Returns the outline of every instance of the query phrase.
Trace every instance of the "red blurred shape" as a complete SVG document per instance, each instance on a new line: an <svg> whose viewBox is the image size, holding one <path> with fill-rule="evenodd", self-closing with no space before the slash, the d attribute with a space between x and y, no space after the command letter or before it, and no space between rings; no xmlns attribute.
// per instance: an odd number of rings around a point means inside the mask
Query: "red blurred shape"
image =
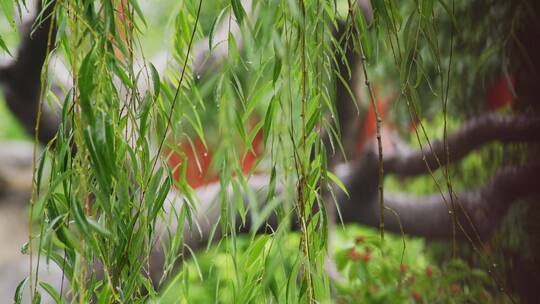
<svg viewBox="0 0 540 304"><path fill-rule="evenodd" d="M194 142L194 150L189 143L185 143L180 146L180 151L185 155L187 164L186 173L186 181L192 188L196 188L208 182L207 174L212 158L211 154L204 146L201 140L197 138ZM173 170L173 176L176 181L180 180L182 169L182 158L177 152L173 152L167 161ZM197 163L196 155L199 161L200 169Z"/></svg>
<svg viewBox="0 0 540 304"><path fill-rule="evenodd" d="M181 153L172 152L168 160L169 165L173 171L173 176L176 181L180 180L182 169L182 154L185 155L187 164L186 173L186 181L194 189L204 185L218 180L218 174L214 173L210 174L209 170L212 159L212 152L205 148L201 140L198 137L194 142L194 147L193 149L189 143L184 143L180 145L179 149ZM263 146L262 141L263 135L261 129L254 138L251 144L253 148L253 151L248 151L243 158L242 161L241 167L244 174L248 173L256 162L260 157L263 151ZM199 164L196 163L198 158Z"/></svg>
<svg viewBox="0 0 540 304"><path fill-rule="evenodd" d="M515 76L511 75L510 74L509 78L503 77L496 82L488 88L487 93L487 100L489 109L493 111L497 110L508 105L513 105L515 100L514 96L512 92L512 87L516 85Z"/></svg>
<svg viewBox="0 0 540 304"><path fill-rule="evenodd" d="M376 117L372 102L369 109L365 116L361 130L358 137L353 159L358 159L362 155L365 145L369 139L376 135ZM381 96L380 88L377 86L375 86L374 91L375 99L378 111L382 119L384 119L386 113L389 100L395 97ZM387 124L383 124L383 128L382 132L385 132L384 128L389 126Z"/></svg>
<svg viewBox="0 0 540 304"><path fill-rule="evenodd" d="M414 300L416 302L420 302L422 301L422 297L420 293L418 291L414 290L413 290L411 294L411 296Z"/></svg>

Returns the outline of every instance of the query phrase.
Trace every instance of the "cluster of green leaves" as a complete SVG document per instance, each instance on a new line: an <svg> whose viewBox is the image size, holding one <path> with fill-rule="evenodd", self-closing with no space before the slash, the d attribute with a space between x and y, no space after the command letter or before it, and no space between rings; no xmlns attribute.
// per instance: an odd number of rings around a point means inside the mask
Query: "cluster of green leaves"
<svg viewBox="0 0 540 304"><path fill-rule="evenodd" d="M499 0L445 1L423 1L417 0L397 2L388 10L381 4L385 1L373 1L376 15L379 15L380 22L374 22L372 34L373 56L371 62L374 79L383 81L388 84L384 89L395 95L396 87L399 99L391 115L393 119L401 128L406 130L410 122L426 118L430 119L442 111L441 103L445 100L448 114L454 117L465 118L485 111L487 107L485 91L495 82L505 78L510 83L516 71L525 65L529 64L530 60L517 36L529 19L536 23L536 18L530 14L530 4L526 1L513 3ZM390 36L385 40L376 38L383 35Z"/></svg>
<svg viewBox="0 0 540 304"><path fill-rule="evenodd" d="M128 302L146 298L145 293L156 295L152 283L140 270L149 267L149 256L156 238L156 225L172 183L165 170L156 166L160 156L152 155L148 119L150 110L166 112L163 108L155 107L160 91L160 77L152 66L145 66L145 71L153 89L140 93L137 84L142 75L136 75L133 57L138 44L133 34L144 21L141 11L135 2L125 3L125 19L118 18L118 2L105 1L101 3L73 1L56 1L54 26L58 27L57 53L65 58L73 76L73 87L66 89L61 116L61 124L55 140L44 150L35 174L36 187L31 207L31 215L35 212L40 220L38 229L33 231L28 246L30 258L44 256L62 269L65 277L64 292L74 300L88 303L94 296L105 302ZM60 290L55 290L45 282L39 282L39 272L30 272L29 283L33 301L40 299L38 286L59 301ZM102 265L104 274L98 278L94 266L96 262ZM49 174L43 170L45 162L51 163ZM135 23L135 14L142 18ZM42 180L46 187L41 190ZM47 85L45 78L42 85Z"/></svg>
<svg viewBox="0 0 540 304"><path fill-rule="evenodd" d="M440 267L426 252L423 240L411 238L404 240L398 236L388 234L382 246L379 236L375 230L355 225L350 225L338 230L333 241L335 248L333 257L342 278L333 283L334 302L339 303L473 303L493 303L497 289L487 272L470 266L461 260L451 260L444 262ZM297 278L294 271L286 273L278 269L276 274L268 275L274 272L276 264L283 264L290 268L295 267L295 256L300 240L299 233L288 233L282 247L276 247L269 236L259 236L254 239L242 236L238 240L238 249L241 253L240 259L245 271L238 271L226 248L213 246L185 265L190 272L187 283L179 276L171 282L155 303L170 303L186 294L188 302L193 303L217 302L222 303L257 302L284 303L295 302L291 295L297 292L294 282ZM246 280L252 284L243 285L251 288L236 291L237 282ZM266 285L270 286L266 291L258 289ZM280 251L279 255L271 254L275 250ZM281 256L281 260L276 260L276 256ZM381 246L385 248L382 256ZM405 240L406 247L402 248Z"/></svg>
<svg viewBox="0 0 540 304"><path fill-rule="evenodd" d="M328 151L340 153L339 132L334 126L336 114L334 95L337 63L345 60L340 44L332 35L340 19L340 7L353 47L362 54L367 84L377 62L391 69L406 105L405 114L417 122L427 102L441 99L444 133L447 127L446 106L449 95L452 42L448 47L448 32L440 32L439 28L451 28L450 41L459 36L455 12L472 8L447 1L422 0L399 3L391 0L373 0L374 18L370 25L356 6L348 10L349 1L302 0L296 1L256 0L258 17L251 19L239 0L219 1L209 10L207 1L193 0L171 5L169 20L175 36L169 47L173 51L171 68L162 73L147 62L141 38L147 25L145 13L136 0L55 1L55 20L58 30L55 53L64 58L74 78L73 87L66 88L62 114L62 125L55 141L46 148L37 164L31 212L40 222L32 233L28 247L30 258L43 255L64 270L67 292L73 301L86 302L96 295L101 302L194 301L218 300L225 302L270 301L282 302L329 301L331 297L330 283L323 266L328 247L328 221L323 192L337 179L327 171ZM185 229L196 230L195 215L199 202L187 181L185 160L178 169L167 167L167 158L173 153L187 159L178 142L189 142L194 151L196 139L214 150L211 168L220 174L219 220L214 223L212 233L220 233L221 240L217 246L199 256L184 242ZM348 282L339 288L343 300L355 300L358 295L368 297L372 286L367 277L379 280L372 299L382 301L391 295L404 300L410 298L411 287L405 287L392 275L400 262L394 240L390 239L390 245L373 245L373 256L382 248L390 253L391 259L378 258L368 267L358 260L348 259L352 246L336 253L340 270L346 273ZM193 75L193 44L207 35L210 49L227 42L227 56L206 75ZM174 265L180 264L179 273L160 297L146 272L151 266L151 253L157 247L165 253L164 281ZM260 131L263 135L265 154L249 174L243 174L241 159L255 148L250 145ZM270 172L269 190L263 202L249 185L248 178L256 170ZM218 25L235 19L241 25L242 41L230 33L225 42L213 39ZM35 300L42 289L58 299L60 293L39 279L39 273L32 273L28 281ZM442 276L438 286L417 282L424 298L433 300L438 289L447 292L448 282ZM253 237L272 213L276 215L279 225L271 234L260 237ZM237 228L247 223L251 222L251 235L242 237L237 236ZM468 299L480 290L466 284L463 293ZM167 213L162 206L176 194L176 205ZM330 134L333 150L323 146L322 136ZM290 233L292 220L301 228L298 235ZM409 273L419 277L425 266L421 264ZM99 276L93 271L96 264L103 266L103 275ZM279 183L285 189L279 196L273 192ZM181 171L179 180L171 178L174 170ZM428 90L435 98L420 100ZM178 224L160 228L158 222ZM456 278L452 282L464 283L466 279ZM50 163L50 171L43 170L46 162ZM51 84L43 77L44 88Z"/></svg>
<svg viewBox="0 0 540 304"><path fill-rule="evenodd" d="M15 10L17 10L19 16L22 16L22 6L19 1L7 0L0 1L0 7L2 8L3 16L6 18L0 21L0 27L2 30L2 34L0 34L0 50L12 56L12 53L8 47L8 45L11 41L17 39L17 34L18 30L16 24ZM3 36L7 33L2 29L7 28L11 30L6 32L8 33L7 36Z"/></svg>
<svg viewBox="0 0 540 304"><path fill-rule="evenodd" d="M336 241L337 246L335 256L338 268L345 277L345 281L336 284L338 302L345 303L357 303L361 302L376 303L405 303L409 302L424 303L440 302L445 303L490 303L492 299L491 293L496 291L496 287L487 272L480 269L471 268L464 262L460 260L447 260L440 267L426 252L424 243L421 239L409 238L404 239L393 235L388 235L383 244L375 231L357 226L348 226L338 234Z"/></svg>
<svg viewBox="0 0 540 304"><path fill-rule="evenodd" d="M300 235L293 233L287 233L280 238L277 244L275 236L264 235L255 237L239 236L235 245L237 253L234 257L229 253L232 249L230 245L220 246L212 246L185 265L186 270L190 275L186 278L179 275L173 280L169 284L156 301L158 303L173 303L177 299L183 298L189 303L206 303L210 302L229 303L237 303L260 302L280 303L297 302L300 293L305 293L306 285L298 285L297 282L302 272L301 265L298 260L298 250L300 243ZM322 297L323 287L319 286L315 290L317 297Z"/></svg>
<svg viewBox="0 0 540 304"><path fill-rule="evenodd" d="M206 126L201 119L210 108L219 138L212 164L220 173L220 216L212 230L219 228L225 252L235 265L259 265L258 254L267 249L273 271L261 281L258 267L254 267L234 281L231 295L235 299L262 299L271 295L281 300L285 290L276 289L275 280L287 277L290 285L285 297L299 301L330 298L329 282L323 270L323 261L327 251L327 219L321 191L330 184L320 128L332 129L332 119L326 116L327 111L335 114L332 81L335 61L342 60L334 49L331 34L337 18L331 2L315 1L296 2L260 1L259 18L250 21L239 0L224 3L222 10L213 20L208 36L212 38L215 25L236 18L242 30L244 55L240 53L238 38L231 34L227 37L228 54L205 89L192 72L193 43L202 37L200 22L202 1L186 1L176 6L174 21L173 61L178 64L161 75L151 64L143 60L140 72L136 58L145 58L138 38L146 23L144 13L136 1L58 1L53 3L57 38L49 47L65 59L73 76L73 87L65 89L60 129L54 142L47 146L36 165L35 186L31 207L32 218L39 218L28 245L30 259L43 256L63 269L66 282L62 290L56 290L39 279L39 273L31 273L28 282L34 300L39 299L40 292L46 292L59 301L59 295L62 291L75 301L86 302L96 296L102 302L140 302L156 296L157 292L147 273L151 266L151 253L157 247L165 253L165 276L178 263L183 264L188 251L196 261L195 253L184 242L184 229L195 229L194 217L199 203L185 177L186 164L180 166L180 178L174 181L166 161L170 153L184 154L176 145L180 140L193 143L195 136L206 145ZM287 190L278 198L271 190L267 196L268 205L260 204L242 171L240 159L252 149L251 143L258 132L262 132L269 159L266 168L271 172L270 189L281 183ZM247 257L238 249L237 228L252 219L252 233L256 232L273 212L278 215L279 228L267 238L249 242ZM293 219L301 228L301 242L291 256L293 262L285 262L279 249L285 245ZM172 210L163 210L167 197L175 197L177 201ZM189 267L180 267L180 276L188 285ZM160 231L158 222L178 224ZM248 125L255 115L260 118L253 127ZM95 264L103 268L102 276L95 272ZM46 90L50 84L44 76L43 85ZM220 43L209 39L211 48ZM241 200L245 195L249 199L246 206ZM47 161L51 170L43 170ZM188 299L188 291L180 297ZM327 130L338 137L336 130Z"/></svg>

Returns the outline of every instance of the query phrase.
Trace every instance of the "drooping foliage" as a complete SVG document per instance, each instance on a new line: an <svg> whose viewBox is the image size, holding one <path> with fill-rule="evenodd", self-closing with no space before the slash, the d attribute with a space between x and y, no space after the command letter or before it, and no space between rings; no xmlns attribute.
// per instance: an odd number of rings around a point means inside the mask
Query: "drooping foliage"
<svg viewBox="0 0 540 304"><path fill-rule="evenodd" d="M379 164L378 179L381 216L384 211L382 120L373 79L393 79L398 98L393 120L403 129L413 123L418 141L429 136L421 125L424 118L442 112L442 136L446 141L448 112L465 116L480 111L485 106L469 101L478 97L476 87L496 72L510 81L509 60L500 65L497 58L510 59L508 40L519 27L520 14L524 14L526 4L440 1L428 0L408 1L376 0L363 9L354 1L301 0L297 1L261 0L246 6L246 1L181 1L169 13L169 28L174 28L165 68L161 69L147 57L141 40L148 26L144 9L136 0L100 1L43 1L43 13L35 24L50 20L49 51L65 61L73 81L65 86L62 101L49 90L52 83L46 72L41 75L41 96L50 103L60 105L61 123L56 137L37 158L30 212L34 223L27 247L31 263L45 257L64 271L65 281L59 291L39 280L39 272L31 272L27 281L34 300L43 290L55 297L65 293L74 301L87 302L95 297L101 302L142 302L158 297L159 289L174 274L175 285L184 288L173 296L189 301L194 270L202 278L195 250L186 237L206 229L210 240L219 239L219 257L234 270L225 299L240 303L252 301L322 302L331 300L331 283L324 266L329 247L328 234L332 222L333 188L344 186L330 170L331 158L344 154L336 105L336 83L343 84L355 102L352 108L360 114L371 106L375 111ZM202 226L196 214L202 203L189 179L188 158L195 158L196 172L213 175L220 185L214 209L220 220ZM358 87L349 87L347 79L356 67L350 65L349 51L359 56L362 80ZM262 189L253 189L248 180L262 171L270 176ZM449 166L445 166L441 192L453 194ZM25 3L2 1L8 20L14 21L11 12ZM491 27L490 18L501 18L517 25ZM484 24L468 11L481 12L483 7L490 7ZM384 253L384 217L380 217L380 251ZM249 223L248 240L238 237L238 231ZM358 100L355 90L363 90L364 100ZM298 239L290 236L292 229L300 231ZM197 52L208 50L200 62ZM8 50L0 36L0 48ZM255 234L261 231L268 233L261 238ZM344 65L347 74L337 68ZM273 219L278 225L266 225Z"/></svg>

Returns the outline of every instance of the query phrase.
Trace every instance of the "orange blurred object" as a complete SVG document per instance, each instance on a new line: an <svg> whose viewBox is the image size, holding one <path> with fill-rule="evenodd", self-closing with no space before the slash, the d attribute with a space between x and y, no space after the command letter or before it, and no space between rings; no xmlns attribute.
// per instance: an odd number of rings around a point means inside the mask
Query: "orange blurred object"
<svg viewBox="0 0 540 304"><path fill-rule="evenodd" d="M201 140L197 138L194 142L194 147L193 149L189 143L185 143L180 146L180 150L184 155L187 163L186 172L186 179L188 184L193 188L199 187L209 182L207 178L208 170L209 169L212 157L211 153L205 148ZM180 178L182 171L182 157L174 151L169 158L168 162L172 169L174 179L178 181Z"/></svg>
<svg viewBox="0 0 540 304"><path fill-rule="evenodd" d="M199 138L196 138L193 143L194 148L188 143L184 143L180 145L179 149L181 153L172 152L168 160L169 165L172 169L174 179L179 182L182 170L182 154L184 155L187 163L186 174L186 181L194 189L219 179L217 173L210 173L209 171L212 160L212 153L207 149ZM242 160L241 167L244 174L250 172L256 162L259 158L263 150L262 140L263 136L262 131L259 131L254 138L251 144L253 148L252 150L248 150Z"/></svg>

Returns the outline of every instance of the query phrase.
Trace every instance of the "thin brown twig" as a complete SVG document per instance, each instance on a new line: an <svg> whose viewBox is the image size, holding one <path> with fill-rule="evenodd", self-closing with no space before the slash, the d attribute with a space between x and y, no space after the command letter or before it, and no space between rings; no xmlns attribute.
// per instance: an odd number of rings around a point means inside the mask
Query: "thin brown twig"
<svg viewBox="0 0 540 304"><path fill-rule="evenodd" d="M369 79L366 66L367 64L367 59L365 55L365 50L360 38L361 34L356 26L355 11L350 0L349 1L349 15L352 20L353 31L357 34L358 44L360 48L360 52L362 64L362 68L365 80L365 84L368 89L370 98L371 105L374 110L376 121L376 134L378 149L378 165L379 169L378 176L378 186L380 201L380 213L379 226L381 239L384 243L384 212L385 208L384 201L384 173L383 162L382 131L382 119L377 104L374 92Z"/></svg>
<svg viewBox="0 0 540 304"><path fill-rule="evenodd" d="M38 103L38 108L34 131L34 142L32 162L32 177L30 207L30 213L28 225L29 235L28 239L29 251L29 285L31 302L33 302L35 293L37 289L38 272L39 264L39 256L40 250L38 247L38 262L36 272L35 285L34 287L32 282L33 276L33 256L32 233L32 224L36 200L37 199L36 182L36 174L37 152L39 141L39 131L42 112L42 99L44 98L45 88L45 84L47 80L47 73L44 74L41 79ZM45 16L45 18L51 18L51 20L48 31L46 54L48 55L52 49L52 39L55 20L54 15L57 3L55 3L50 16ZM48 63L47 59L42 69L47 69Z"/></svg>

